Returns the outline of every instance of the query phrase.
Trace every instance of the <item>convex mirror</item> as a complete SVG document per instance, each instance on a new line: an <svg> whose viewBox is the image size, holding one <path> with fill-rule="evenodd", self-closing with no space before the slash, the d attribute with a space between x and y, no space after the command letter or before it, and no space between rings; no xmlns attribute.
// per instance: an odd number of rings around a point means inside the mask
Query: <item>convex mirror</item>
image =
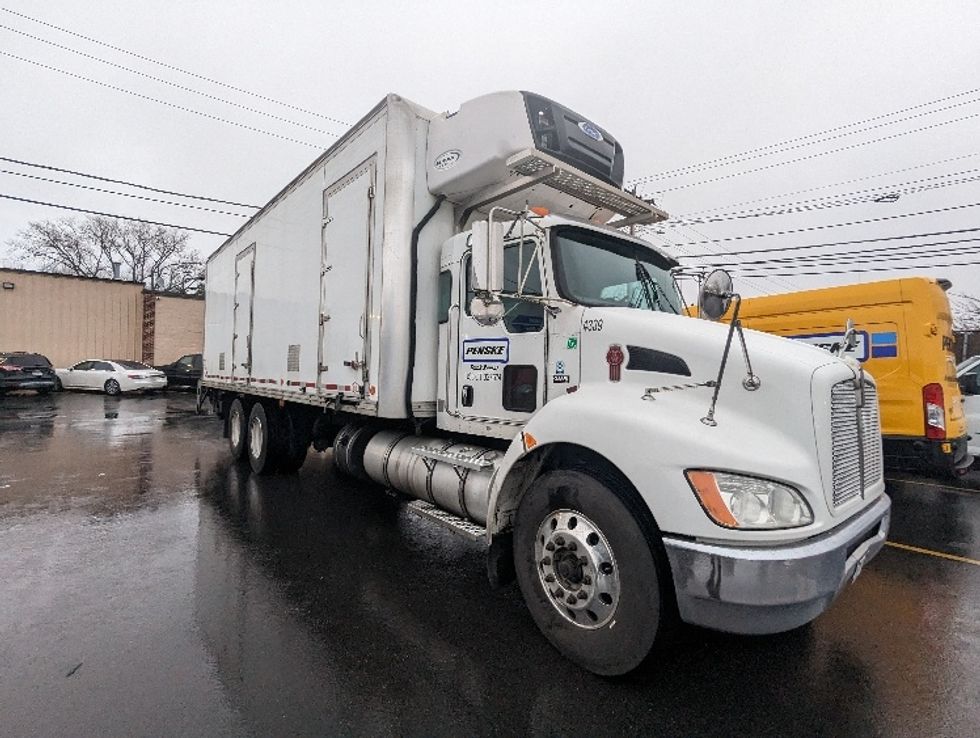
<svg viewBox="0 0 980 738"><path fill-rule="evenodd" d="M733 296L733 283L731 275L725 269L716 269L711 272L704 281L699 291L698 301L699 315L713 321L721 319L729 309Z"/></svg>

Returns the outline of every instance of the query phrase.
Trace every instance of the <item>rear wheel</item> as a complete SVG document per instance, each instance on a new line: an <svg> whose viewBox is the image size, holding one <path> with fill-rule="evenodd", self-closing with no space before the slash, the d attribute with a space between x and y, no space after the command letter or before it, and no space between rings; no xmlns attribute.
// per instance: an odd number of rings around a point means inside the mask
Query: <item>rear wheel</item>
<svg viewBox="0 0 980 738"><path fill-rule="evenodd" d="M262 402L257 402L253 405L249 415L247 437L248 457L251 468L257 474L268 474L275 470L281 457L281 448L279 443L280 435L275 415L269 412Z"/></svg>
<svg viewBox="0 0 980 738"><path fill-rule="evenodd" d="M236 398L231 404L228 413L228 431L229 447L232 457L236 460L242 459L246 450L247 416L241 400Z"/></svg>
<svg viewBox="0 0 980 738"><path fill-rule="evenodd" d="M121 388L117 380L113 379L110 379L105 382L104 386L104 390L107 395L114 396L119 395L121 391Z"/></svg>
<svg viewBox="0 0 980 738"><path fill-rule="evenodd" d="M285 473L292 473L298 471L304 463L312 440L312 431L311 424L302 416L284 409L280 415L282 440L281 455L278 462L278 468Z"/></svg>
<svg viewBox="0 0 980 738"><path fill-rule="evenodd" d="M658 565L643 525L639 522L624 499L616 491L594 477L580 471L560 470L544 474L532 484L519 505L514 528L514 556L517 577L527 606L540 630L565 657L594 673L611 676L624 674L638 667L649 654L660 629L662 614L661 580L669 575Z"/></svg>

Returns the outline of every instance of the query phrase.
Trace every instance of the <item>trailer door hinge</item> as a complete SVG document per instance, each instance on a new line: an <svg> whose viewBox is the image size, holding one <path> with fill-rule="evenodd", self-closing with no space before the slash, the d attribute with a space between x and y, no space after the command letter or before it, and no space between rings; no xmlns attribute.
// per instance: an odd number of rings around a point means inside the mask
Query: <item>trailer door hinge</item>
<svg viewBox="0 0 980 738"><path fill-rule="evenodd" d="M323 373L328 371L328 365L320 364L318 364L318 371L319 373Z"/></svg>
<svg viewBox="0 0 980 738"><path fill-rule="evenodd" d="M367 195L368 199L373 199L375 196L375 189L373 185L369 186L369 187L367 191Z"/></svg>
<svg viewBox="0 0 980 738"><path fill-rule="evenodd" d="M322 314L321 313L319 322L321 326L330 320L330 315L328 314Z"/></svg>
<svg viewBox="0 0 980 738"><path fill-rule="evenodd" d="M320 270L321 277L332 270L332 265L327 265Z"/></svg>

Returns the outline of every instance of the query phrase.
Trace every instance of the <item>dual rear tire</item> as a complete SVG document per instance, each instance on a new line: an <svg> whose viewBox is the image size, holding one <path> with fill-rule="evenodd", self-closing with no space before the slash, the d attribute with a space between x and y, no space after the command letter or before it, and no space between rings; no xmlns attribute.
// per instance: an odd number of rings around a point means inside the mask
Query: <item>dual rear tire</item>
<svg viewBox="0 0 980 738"><path fill-rule="evenodd" d="M253 402L248 412L241 398L236 398L230 405L228 413L228 438L231 455L236 460L246 459L255 474L268 474L277 471L288 473L296 472L305 461L309 445L309 438L301 432L297 422L287 411L267 405L260 401Z"/></svg>

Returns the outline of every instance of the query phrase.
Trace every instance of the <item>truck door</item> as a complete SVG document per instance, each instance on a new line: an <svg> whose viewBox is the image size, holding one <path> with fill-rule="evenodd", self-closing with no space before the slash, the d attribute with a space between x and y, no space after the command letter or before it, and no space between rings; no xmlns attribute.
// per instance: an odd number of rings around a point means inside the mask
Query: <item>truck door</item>
<svg viewBox="0 0 980 738"><path fill-rule="evenodd" d="M373 157L325 189L323 193L320 293L320 323L318 393L362 399L368 382L367 369L367 320L371 289L370 278L375 192L375 161Z"/></svg>
<svg viewBox="0 0 980 738"><path fill-rule="evenodd" d="M505 314L503 319L494 325L481 325L468 313L471 301L469 255L461 263L461 309L459 313L459 329L456 333L456 355L455 398L448 392L451 409L462 419L472 420L509 421L506 425L522 425L544 403L546 327L546 313L543 304L510 297L503 298ZM504 252L504 290L516 294L521 283L523 294L531 297L543 295L540 263L532 240L526 240L523 249L518 242L506 244Z"/></svg>
<svg viewBox="0 0 980 738"><path fill-rule="evenodd" d="M252 360L253 299L254 291L255 249L254 242L238 254L235 261L235 293L233 307L232 366L232 379L237 380L246 380L251 376Z"/></svg>

